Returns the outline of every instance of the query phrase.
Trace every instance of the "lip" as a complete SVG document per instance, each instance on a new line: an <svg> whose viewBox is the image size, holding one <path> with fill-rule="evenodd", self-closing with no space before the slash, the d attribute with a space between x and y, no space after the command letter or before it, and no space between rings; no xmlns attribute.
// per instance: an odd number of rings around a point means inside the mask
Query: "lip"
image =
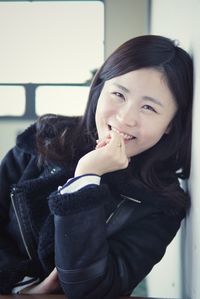
<svg viewBox="0 0 200 299"><path fill-rule="evenodd" d="M113 130L115 132L119 134L123 137L125 142L132 141L130 140L135 140L136 138L136 137L130 134L123 132L115 127L114 127L110 125L109 126L108 124L109 130Z"/></svg>

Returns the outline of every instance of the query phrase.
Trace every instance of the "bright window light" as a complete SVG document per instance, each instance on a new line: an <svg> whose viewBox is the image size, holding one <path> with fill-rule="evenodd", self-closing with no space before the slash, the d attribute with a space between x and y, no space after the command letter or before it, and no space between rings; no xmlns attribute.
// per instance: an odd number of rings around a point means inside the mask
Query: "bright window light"
<svg viewBox="0 0 200 299"><path fill-rule="evenodd" d="M65 115L72 116L82 115L85 109L89 91L89 87L85 86L41 86L36 89L36 111L37 115L41 115L47 113L52 113Z"/></svg>
<svg viewBox="0 0 200 299"><path fill-rule="evenodd" d="M0 116L21 116L24 114L25 110L25 91L24 87L20 86L0 86Z"/></svg>
<svg viewBox="0 0 200 299"><path fill-rule="evenodd" d="M27 2L23 1L9 2L4 1L0 3L0 38L1 42L0 61L1 70L0 75L0 83L83 83L89 79L92 71L100 66L103 62L104 22L104 7L102 1L63 1Z"/></svg>

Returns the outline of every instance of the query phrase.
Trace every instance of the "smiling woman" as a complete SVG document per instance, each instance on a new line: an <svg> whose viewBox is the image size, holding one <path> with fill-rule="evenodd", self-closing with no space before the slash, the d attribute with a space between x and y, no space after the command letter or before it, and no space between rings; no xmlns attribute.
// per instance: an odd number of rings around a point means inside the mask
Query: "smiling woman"
<svg viewBox="0 0 200 299"><path fill-rule="evenodd" d="M109 133L110 130L114 131L120 134L124 140L127 157L131 157L143 152L156 144L164 134L168 134L170 130L172 120L177 110L177 106L173 95L166 82L162 72L152 68L144 68L139 70L133 71L106 81L100 95L97 106L96 115L96 121L98 136L101 139L105 138Z"/></svg>
<svg viewBox="0 0 200 299"><path fill-rule="evenodd" d="M189 206L190 199L179 184L179 178L189 178L190 167L191 119L193 87L193 67L191 57L170 39L161 36L147 35L131 39L119 47L105 62L96 74L91 85L86 110L82 117L72 117L53 114L43 115L17 138L17 145L5 156L0 169L0 245L0 293L15 293L21 289L22 294L63 293L70 299L112 299L128 295L162 258L169 244L176 234Z"/></svg>

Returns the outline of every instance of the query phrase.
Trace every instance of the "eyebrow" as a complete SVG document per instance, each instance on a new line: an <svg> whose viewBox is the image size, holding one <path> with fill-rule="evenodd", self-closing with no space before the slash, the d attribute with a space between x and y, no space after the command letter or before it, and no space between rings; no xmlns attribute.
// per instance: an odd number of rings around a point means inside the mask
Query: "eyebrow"
<svg viewBox="0 0 200 299"><path fill-rule="evenodd" d="M122 90L127 93L131 93L129 92L131 91L122 85L114 82L113 85L114 85Z"/></svg>
<svg viewBox="0 0 200 299"><path fill-rule="evenodd" d="M160 107L164 107L162 102L158 99L153 98L149 96L144 96L143 99L150 101L160 106Z"/></svg>

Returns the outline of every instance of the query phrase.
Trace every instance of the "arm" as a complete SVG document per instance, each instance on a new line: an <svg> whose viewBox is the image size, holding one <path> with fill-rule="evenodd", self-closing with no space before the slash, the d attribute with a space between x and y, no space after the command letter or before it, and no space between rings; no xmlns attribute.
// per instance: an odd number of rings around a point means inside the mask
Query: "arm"
<svg viewBox="0 0 200 299"><path fill-rule="evenodd" d="M119 296L130 294L132 290L148 273L152 268L163 256L167 246L171 241L179 228L181 217L170 216L154 208L139 207L135 209L125 227L108 237L103 205L111 196L107 187L99 185L92 189L85 188L73 194L59 195L51 195L51 208L55 215L55 245L56 265L59 275L59 280L66 295L69 299L74 298L116 298ZM120 215L114 221L120 221ZM86 205L81 205L83 200Z"/></svg>
<svg viewBox="0 0 200 299"><path fill-rule="evenodd" d="M26 260L21 254L17 247L15 242L10 238L6 228L9 222L10 199L10 193L12 184L17 183L21 177L26 167L30 160L30 155L26 154L22 151L15 146L5 157L2 161L0 167L0 282L1 280L0 289L0 293L10 293L12 288L14 284L24 279L24 272L27 267L28 263L28 259Z"/></svg>
<svg viewBox="0 0 200 299"><path fill-rule="evenodd" d="M24 288L19 291L20 294L51 294L60 292L60 286L58 278L58 276L56 268L54 268L54 270L50 273L48 277L38 284L37 284L38 282L37 281L27 287L22 287Z"/></svg>
<svg viewBox="0 0 200 299"><path fill-rule="evenodd" d="M4 217L4 215L8 216L7 215L8 212L10 199L9 198L11 186L19 181L23 174L27 166L30 161L30 155L25 153L17 147L14 147L13 149L9 151L2 161L0 165L0 213L1 221Z"/></svg>
<svg viewBox="0 0 200 299"><path fill-rule="evenodd" d="M71 299L76 298L115 298L121 295L128 295L141 279L143 279L152 268L154 264L160 260L164 254L166 247L174 236L180 225L180 221L181 217L172 217L152 207L138 209L133 207L134 212L124 227L113 235L108 236L105 216L104 211L104 204L112 198L107 185L93 186L91 185L69 194L63 194L55 193L50 196L50 207L55 216L55 251L56 265L58 272L60 282L65 293ZM76 169L75 175L82 175L86 173L94 173L98 175L124 167L127 162L123 154L123 146L116 150L116 146L119 139L116 138L108 144L109 150L109 156L105 159L107 154L106 150L107 146L101 147L96 151L89 153L80 160ZM120 215L114 221L121 221ZM108 160L108 164L104 162Z"/></svg>

